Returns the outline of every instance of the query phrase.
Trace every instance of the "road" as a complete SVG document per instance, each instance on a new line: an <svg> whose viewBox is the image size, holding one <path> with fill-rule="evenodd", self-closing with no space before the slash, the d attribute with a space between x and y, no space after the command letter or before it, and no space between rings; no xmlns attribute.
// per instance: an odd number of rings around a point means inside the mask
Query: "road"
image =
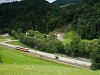
<svg viewBox="0 0 100 75"><path fill-rule="evenodd" d="M64 57L63 56L59 56L59 57L58 61L56 58L57 61L69 64L76 66L84 67L85 68L89 68L91 66L91 62L84 61L76 59ZM55 54L52 54L44 52L38 51L33 49L29 49L29 52L32 53L39 55L46 58L55 60ZM5 42L0 42L0 45L6 46L12 48L14 48L16 51L16 46L4 43Z"/></svg>

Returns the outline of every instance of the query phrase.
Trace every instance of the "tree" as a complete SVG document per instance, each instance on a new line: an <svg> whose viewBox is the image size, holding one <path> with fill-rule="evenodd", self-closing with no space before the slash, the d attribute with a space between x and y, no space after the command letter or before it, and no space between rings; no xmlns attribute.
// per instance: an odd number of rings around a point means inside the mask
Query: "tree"
<svg viewBox="0 0 100 75"><path fill-rule="evenodd" d="M98 45L98 47L97 45L95 49L94 47L93 53L91 55L92 64L91 68L94 69L100 69L100 45Z"/></svg>
<svg viewBox="0 0 100 75"><path fill-rule="evenodd" d="M91 58L92 62L91 69L96 70L96 69L100 69L100 38L98 44L95 45L93 49L93 52L91 54Z"/></svg>
<svg viewBox="0 0 100 75"><path fill-rule="evenodd" d="M71 55L72 56L77 57L75 56L79 56L80 43L81 39L77 34L75 37L73 37L72 41L70 43Z"/></svg>
<svg viewBox="0 0 100 75"><path fill-rule="evenodd" d="M64 46L62 42L61 41L57 41L55 42L55 46L56 48L58 53L65 53L64 48Z"/></svg>
<svg viewBox="0 0 100 75"><path fill-rule="evenodd" d="M71 56L71 50L72 52L71 45L69 44L67 44L64 46L65 52L67 55Z"/></svg>

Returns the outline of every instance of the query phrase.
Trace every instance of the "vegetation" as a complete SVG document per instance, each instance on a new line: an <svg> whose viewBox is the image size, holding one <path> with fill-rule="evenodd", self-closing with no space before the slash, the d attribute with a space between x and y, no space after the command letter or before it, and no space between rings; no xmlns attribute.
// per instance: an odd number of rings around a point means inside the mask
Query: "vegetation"
<svg viewBox="0 0 100 75"><path fill-rule="evenodd" d="M10 36L0 36L0 42L6 41L6 39L10 39L12 40L16 39Z"/></svg>
<svg viewBox="0 0 100 75"><path fill-rule="evenodd" d="M1 54L0 56L0 64L1 62Z"/></svg>
<svg viewBox="0 0 100 75"><path fill-rule="evenodd" d="M62 6L60 5L62 5L74 3L79 3L87 0L57 0L52 3L55 4Z"/></svg>
<svg viewBox="0 0 100 75"><path fill-rule="evenodd" d="M55 35L52 33L51 33L48 35L39 33L41 32L29 30L27 33L28 33L28 35L24 35L21 39L21 42L26 44L30 46L39 50L51 53L56 53L57 51L61 51L63 48L62 42L61 42L57 40Z"/></svg>
<svg viewBox="0 0 100 75"><path fill-rule="evenodd" d="M78 35L74 37L70 43L70 44L66 50L69 50L65 52L68 53L68 55L75 57L75 56L79 56L80 44L81 39ZM69 47L70 45L70 49ZM67 47L67 46L66 45L66 47Z"/></svg>
<svg viewBox="0 0 100 75"><path fill-rule="evenodd" d="M50 74L55 75L55 74L58 75L67 75L65 74L72 75L76 75L74 74L81 75L79 74L84 75L84 74L89 75L99 75L100 71L99 70L97 71L93 71L86 69L78 68L67 65L64 65L53 62L52 61L44 60L40 58L33 56L32 56L28 54L17 51L16 51L13 49L8 48L1 46L0 47L0 54L2 55L2 59L3 63L1 64L0 65L0 74L5 75L9 74L18 75L22 74L23 75L27 75L27 74L31 75L35 74L38 75L42 74L41 75L47 74L45 75L52 75ZM77 72L78 71L80 72Z"/></svg>
<svg viewBox="0 0 100 75"><path fill-rule="evenodd" d="M75 31L71 31L67 32L64 32L64 39L63 43L64 45L69 44L72 40L74 38L78 35Z"/></svg>
<svg viewBox="0 0 100 75"><path fill-rule="evenodd" d="M88 2L87 3L93 2L91 3L95 2L99 2L99 0L57 0L52 3L58 5L60 5L58 6L69 4L67 5L76 4Z"/></svg>
<svg viewBox="0 0 100 75"><path fill-rule="evenodd" d="M4 3L0 4L0 32L3 33L10 32L12 30L18 30L20 27L24 33L25 32L30 29L35 30L37 30L41 32L45 32L52 31L56 25L55 26L57 19L57 17L59 13L59 7L54 7L56 6L52 5L48 2L44 0L22 0L19 2L17 1L9 3Z"/></svg>
<svg viewBox="0 0 100 75"><path fill-rule="evenodd" d="M20 2L4 3L0 5L0 11L1 15L0 20L0 32L2 33L7 32L11 32L11 30L19 30L17 29L21 28L22 32L25 32L29 30L33 30L47 33L54 30L56 28L58 28L67 25L72 24L70 25L73 31L74 29L80 35L82 39L90 39L99 38L100 29L99 25L100 21L99 8L100 10L100 1L98 0L89 0L87 1L83 0L84 2L84 3L72 5L68 6L64 8L59 8L58 6L51 4L44 0L27 0L23 0ZM9 11L5 10L8 9ZM36 15L38 16L35 16Z"/></svg>
<svg viewBox="0 0 100 75"><path fill-rule="evenodd" d="M1 35L3 33L9 32L13 37L18 39L23 43L29 46L39 50L51 53L63 53L72 56L76 57L80 57L91 58L93 63L91 67L91 68L95 69L100 68L99 53L99 43L98 42L100 39L98 40L91 41L89 42L85 40L81 40L84 39L91 40L100 38L100 0L83 0L83 2L81 3L76 4L67 6L68 7L60 8L60 7L47 2L48 1L42 0L22 0L19 2L4 3L0 4L0 31ZM66 40L62 42L58 40L57 39L54 33L50 33L56 28L59 28L63 26L65 26L71 29L67 29L73 32L68 32L67 36L65 36ZM70 0L70 3L75 3L79 2L79 0ZM65 0L68 2L69 2L69 0ZM27 31L27 35L26 33ZM1 39L0 41L2 41Z"/></svg>
<svg viewBox="0 0 100 75"><path fill-rule="evenodd" d="M99 39L97 44L95 44L93 51L93 53L91 55L91 59L93 64L92 64L91 68L97 70L95 69L100 69L100 58L99 60L100 56L100 39Z"/></svg>
<svg viewBox="0 0 100 75"><path fill-rule="evenodd" d="M9 42L5 42L8 44L12 44L12 45L24 47L31 48L30 46L26 45L19 41L13 41Z"/></svg>
<svg viewBox="0 0 100 75"><path fill-rule="evenodd" d="M95 62L97 62L97 60L99 64L100 62L98 61L99 59L98 55L100 55L96 53L97 54L97 58L95 55L94 56L95 52L99 52L97 50L99 50L98 46L96 46L96 48L95 50L95 45L98 45L99 45L98 40L91 41L89 42L90 41L81 40L80 36L77 34L72 35L72 34L76 32L72 31L65 35L70 35L70 36L64 37L68 39L68 37L70 37L69 39L71 40L68 44L68 42L65 44L64 44L60 41L58 41L56 37L53 33L49 33L48 35L44 34L39 33L41 32L35 31L30 30L26 32L28 33L27 34L22 36L20 39L21 42L31 47L41 51L52 53L61 53L66 54L73 57L78 57L91 58L93 62L91 63L94 64L90 67L93 68L91 67L95 68L95 64L94 66ZM99 68L98 64L96 67L98 66L98 68ZM95 56L95 58L93 57Z"/></svg>
<svg viewBox="0 0 100 75"><path fill-rule="evenodd" d="M38 65L36 64L41 65L47 65L51 64L54 65L58 65L56 63L52 64L54 62L50 63L50 61L42 60L42 59L37 57L33 57L32 55L18 51L16 51L13 49L8 48L3 46L0 46L0 48L1 60L3 64L13 64L26 65L33 65L31 64ZM42 63L41 64L41 62L42 62Z"/></svg>

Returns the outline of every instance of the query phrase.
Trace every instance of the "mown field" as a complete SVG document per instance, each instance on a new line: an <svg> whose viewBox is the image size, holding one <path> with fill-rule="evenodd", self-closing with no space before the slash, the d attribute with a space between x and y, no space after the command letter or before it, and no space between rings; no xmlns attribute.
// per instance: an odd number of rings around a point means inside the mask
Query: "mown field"
<svg viewBox="0 0 100 75"><path fill-rule="evenodd" d="M68 31L70 32L65 32L64 35L64 39L63 43L65 46L67 42L68 44L72 41L73 37L76 37L74 36L79 35L74 31ZM98 40L98 39L89 40L85 39L81 39L81 42L94 42Z"/></svg>
<svg viewBox="0 0 100 75"><path fill-rule="evenodd" d="M6 40L6 39L10 39L14 40L16 39L10 36L0 36L0 42L2 42Z"/></svg>
<svg viewBox="0 0 100 75"><path fill-rule="evenodd" d="M0 67L0 75L100 75L100 71L93 71L86 69L79 68L67 65L60 64L55 62L50 61L41 59L41 58L33 56L29 54L20 52L13 49L10 49L3 46L0 46L0 52L2 64L1 62Z"/></svg>

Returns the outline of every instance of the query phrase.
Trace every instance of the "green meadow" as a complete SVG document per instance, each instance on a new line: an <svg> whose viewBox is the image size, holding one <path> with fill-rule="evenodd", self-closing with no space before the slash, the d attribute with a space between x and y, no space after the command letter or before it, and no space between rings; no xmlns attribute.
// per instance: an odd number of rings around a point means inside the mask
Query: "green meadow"
<svg viewBox="0 0 100 75"><path fill-rule="evenodd" d="M6 40L7 39L15 40L16 39L11 36L0 36L0 42L2 42Z"/></svg>
<svg viewBox="0 0 100 75"><path fill-rule="evenodd" d="M22 53L24 52L17 51L13 49L4 47L5 46L0 46L0 52L2 64L1 62L0 67L0 75L100 75L100 71L98 70L99 71L94 71L87 69L79 68L67 65L61 64L51 61L43 59L40 58L33 55L33 56L27 53Z"/></svg>

